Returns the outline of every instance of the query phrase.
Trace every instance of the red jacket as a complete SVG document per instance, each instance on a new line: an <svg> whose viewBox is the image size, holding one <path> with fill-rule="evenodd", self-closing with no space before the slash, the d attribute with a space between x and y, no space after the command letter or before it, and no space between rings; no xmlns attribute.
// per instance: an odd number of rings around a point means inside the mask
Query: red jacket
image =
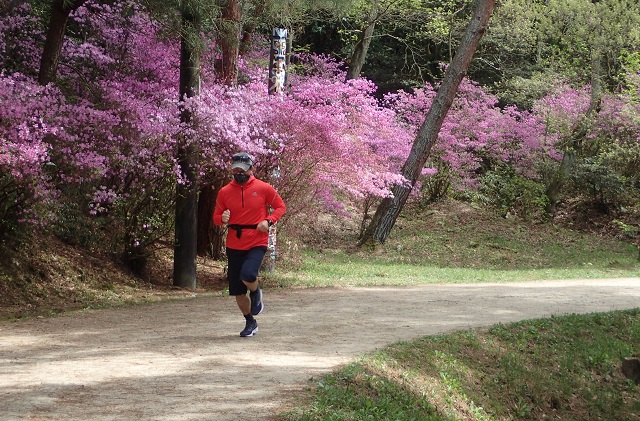
<svg viewBox="0 0 640 421"><path fill-rule="evenodd" d="M282 199L275 189L269 184L252 176L245 184L241 185L234 180L223 187L217 195L215 209L213 215L213 223L219 226L223 225L221 218L223 213L226 209L230 209L230 216L229 225L256 225L266 219L273 223L277 222L286 211L286 207ZM253 229L243 228L239 239L236 234L236 230L230 228L227 234L226 244L228 248L239 250L247 250L257 246L268 246L268 233ZM274 209L269 215L269 206Z"/></svg>

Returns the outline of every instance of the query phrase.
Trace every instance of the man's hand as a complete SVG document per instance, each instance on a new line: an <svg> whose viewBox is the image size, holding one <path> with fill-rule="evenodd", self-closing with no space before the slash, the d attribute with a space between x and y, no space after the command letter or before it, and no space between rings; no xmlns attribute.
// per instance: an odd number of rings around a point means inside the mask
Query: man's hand
<svg viewBox="0 0 640 421"><path fill-rule="evenodd" d="M230 218L230 212L228 209L222 212L221 219L223 223L223 224L227 224Z"/></svg>
<svg viewBox="0 0 640 421"><path fill-rule="evenodd" d="M257 229L262 232L268 232L269 230L269 224L267 220L263 220L257 225Z"/></svg>

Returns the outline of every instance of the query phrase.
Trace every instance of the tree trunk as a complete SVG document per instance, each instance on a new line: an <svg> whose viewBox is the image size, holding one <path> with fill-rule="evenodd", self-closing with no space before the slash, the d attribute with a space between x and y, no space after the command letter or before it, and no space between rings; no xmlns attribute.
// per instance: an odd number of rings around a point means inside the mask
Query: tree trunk
<svg viewBox="0 0 640 421"><path fill-rule="evenodd" d="M176 208L173 285L184 288L195 289L196 285L197 227L197 195L198 191L196 167L197 157L197 144L190 139L182 139L182 144L179 148L177 157L184 182L177 183L176 190ZM192 44L193 34L199 34L199 19L194 13L182 10L182 27L180 65L180 84L179 91L181 100L199 95L200 87L200 60L198 48ZM192 122L192 113L189 109L181 107L180 114L181 122L187 124ZM191 37L188 32L192 32Z"/></svg>
<svg viewBox="0 0 640 421"><path fill-rule="evenodd" d="M384 199L377 209L371 222L360 240L360 244L383 244L390 233L412 189L415 184L428 157L431 149L436 140L444 119L457 93L458 88L470 64L477 47L486 29L490 17L495 5L495 0L477 0L473 17L467 26L461 40L460 46L446 72L442 83L413 144L411 151L401 171L402 175L408 180L408 184L399 184L392 188L393 197Z"/></svg>
<svg viewBox="0 0 640 421"><path fill-rule="evenodd" d="M365 28L360 33L352 55L350 59L349 68L347 73L346 80L356 79L360 76L366 57L374 32L378 10L378 4L377 0L374 0L368 15Z"/></svg>
<svg viewBox="0 0 640 421"><path fill-rule="evenodd" d="M223 257L224 237L225 229L212 223L212 216L215 205L215 200L219 191L225 183L224 178L210 183L208 183L200 189L198 204L198 220L197 251L200 256L208 256L216 260L221 260Z"/></svg>
<svg viewBox="0 0 640 421"><path fill-rule="evenodd" d="M241 12L238 0L221 1L222 12L218 42L221 47L222 57L218 66L219 76L223 83L229 86L237 85L238 67L238 60L240 44L241 24ZM215 206L215 201L218 192L223 185L223 181L213 181L203 185L200 190L198 202L197 251L199 255L207 255L217 260L222 258L222 252L225 229L213 225L212 216ZM220 174L213 174L212 179L217 180L224 179Z"/></svg>
<svg viewBox="0 0 640 421"><path fill-rule="evenodd" d="M241 24L241 12L238 0L227 0L222 2L222 12L219 36L219 42L221 47L222 55L220 70L221 72L220 76L224 84L231 86L236 85L238 73L238 57L240 44Z"/></svg>
<svg viewBox="0 0 640 421"><path fill-rule="evenodd" d="M71 3L64 0L53 0L51 8L51 14L40 64L38 79L38 83L43 86L55 80L63 43L68 18L71 12L81 6L87 0L77 0Z"/></svg>

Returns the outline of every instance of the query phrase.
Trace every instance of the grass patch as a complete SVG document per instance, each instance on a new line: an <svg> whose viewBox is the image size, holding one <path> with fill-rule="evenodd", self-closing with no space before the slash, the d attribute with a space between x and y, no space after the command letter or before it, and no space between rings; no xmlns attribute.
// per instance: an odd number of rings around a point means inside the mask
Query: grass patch
<svg viewBox="0 0 640 421"><path fill-rule="evenodd" d="M320 235L312 235L300 248L303 252L301 262L295 265L279 264L275 273L265 275L269 286L293 287L413 285L444 283L508 282L565 279L640 277L640 265L637 248L633 244L613 238L575 231L550 224L534 224L499 217L486 210L477 209L459 202L449 201L434 205L432 209L417 214L407 209L398 220L385 244L372 251L355 249L356 239L352 231L343 230L327 235L332 241L319 244Z"/></svg>
<svg viewBox="0 0 640 421"><path fill-rule="evenodd" d="M420 285L442 283L510 282L544 280L592 278L618 278L640 276L640 271L636 266L612 267L603 262L585 263L581 266L572 266L523 269L469 268L449 268L445 267L404 263L389 261L381 257L362 257L340 253L328 256L324 254L307 254L301 267L294 270L280 270L276 273L267 275L270 285L323 287L328 286L380 286L403 285Z"/></svg>
<svg viewBox="0 0 640 421"><path fill-rule="evenodd" d="M341 420L533 420L551 419L572 420L637 420L640 415L639 387L620 373L621 358L640 354L640 309L632 310L546 318L499 325L484 330L466 330L393 345L366 356L333 373L311 381L310 393L298 399L309 403L279 416L284 421Z"/></svg>

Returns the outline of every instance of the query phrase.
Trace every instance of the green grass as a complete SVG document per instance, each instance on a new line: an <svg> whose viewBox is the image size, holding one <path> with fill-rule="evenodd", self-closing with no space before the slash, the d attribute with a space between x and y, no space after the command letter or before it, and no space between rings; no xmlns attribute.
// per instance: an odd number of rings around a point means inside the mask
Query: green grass
<svg viewBox="0 0 640 421"><path fill-rule="evenodd" d="M453 268L388 261L383 258L359 257L340 253L328 256L324 254L309 254L305 256L303 266L294 270L281 270L269 277L269 283L285 286L311 286L315 287L340 285L347 286L417 285L441 283L511 282L562 279L640 277L640 269L627 258L630 262L621 267L615 267L609 264L607 260L601 261L592 259L596 263L584 262L579 266L575 265L525 269L467 268Z"/></svg>
<svg viewBox="0 0 640 421"><path fill-rule="evenodd" d="M578 232L549 224L529 224L516 220L509 220L457 203L447 202L432 210L408 217L406 212L399 219L385 244L374 251L360 250L354 247L356 237L334 233L332 244L318 244L313 237L301 248L304 252L301 262L296 265L281 264L276 272L267 276L267 281L273 286L333 286L415 285L437 283L509 282L562 279L640 277L640 265L637 247L630 243L613 238Z"/></svg>
<svg viewBox="0 0 640 421"><path fill-rule="evenodd" d="M296 398L306 403L289 412L281 414L279 419L288 421L335 420L579 420L637 420L640 416L640 387L624 377L619 371L621 359L640 353L640 309L635 310L555 317L499 325L483 330L467 330L424 338L411 342L398 343L366 356L330 374L311 381L309 390Z"/></svg>

